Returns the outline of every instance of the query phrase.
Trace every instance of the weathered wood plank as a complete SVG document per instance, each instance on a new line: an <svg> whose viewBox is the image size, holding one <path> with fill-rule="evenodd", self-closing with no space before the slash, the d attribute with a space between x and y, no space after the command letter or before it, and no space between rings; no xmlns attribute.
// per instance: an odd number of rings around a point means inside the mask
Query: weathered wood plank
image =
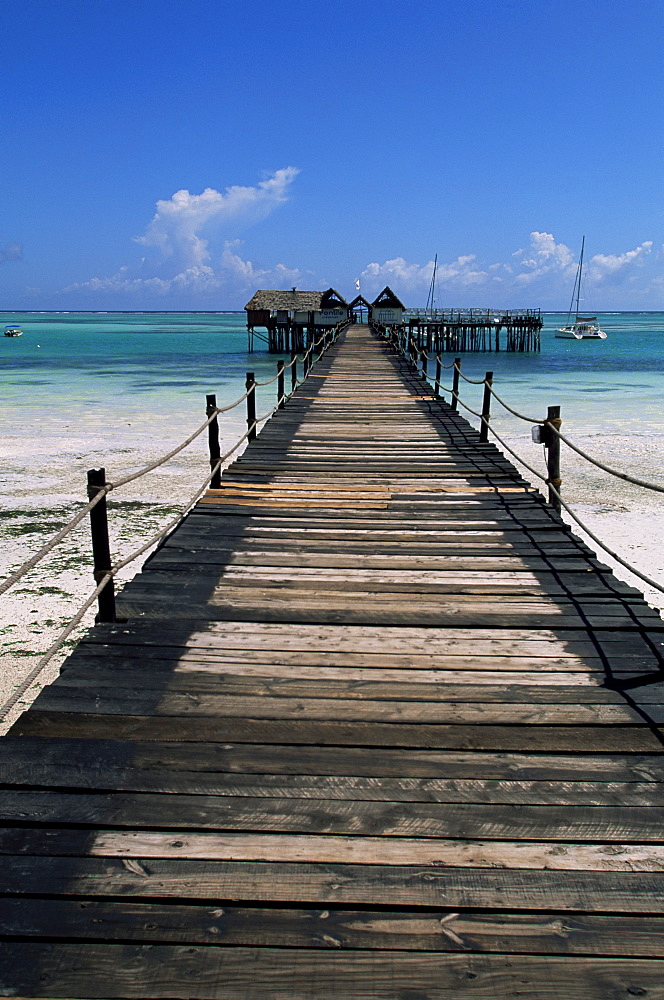
<svg viewBox="0 0 664 1000"><path fill-rule="evenodd" d="M609 754L576 753L572 755L537 753L497 753L356 747L288 745L249 743L204 743L142 742L129 740L55 737L41 739L24 737L0 740L0 760L5 774L15 762L17 768L38 761L44 766L85 766L98 761L101 766L128 769L163 770L176 775L178 771L221 774L321 775L460 779L638 782L664 782L664 754L637 755L619 751Z"/></svg>
<svg viewBox="0 0 664 1000"><path fill-rule="evenodd" d="M456 840L354 836L279 834L268 833L128 831L113 829L74 829L43 826L21 829L9 828L0 834L0 853L4 855L186 859L208 860L411 866L432 865L445 868L486 868L575 871L664 872L664 856L659 844L546 842Z"/></svg>
<svg viewBox="0 0 664 1000"><path fill-rule="evenodd" d="M407 809L395 807L395 803L367 800L306 799L273 797L225 796L115 792L73 792L10 789L4 793L0 805L0 818L5 821L38 823L176 829L212 829L387 836L562 840L633 840L660 842L664 807L609 806L563 805L499 804L456 802L409 802Z"/></svg>
<svg viewBox="0 0 664 1000"><path fill-rule="evenodd" d="M319 902L325 905L374 905L476 909L483 908L548 912L554 910L657 915L664 912L664 874L647 872L577 872L542 870L461 869L420 866L337 865L154 859L8 856L0 876L0 890L9 895L94 896L228 901Z"/></svg>
<svg viewBox="0 0 664 1000"><path fill-rule="evenodd" d="M54 927L70 941L87 940L124 941L268 947L355 949L444 952L502 952L508 940L521 954L610 955L621 957L661 958L659 943L664 932L664 918L578 914L552 917L535 913L457 913L440 909L433 911L269 908L202 905L189 905L99 900L38 899L0 898L0 934L25 938L49 937Z"/></svg>
<svg viewBox="0 0 664 1000"><path fill-rule="evenodd" d="M646 995L653 1000L664 998L664 962L646 959L576 958L571 964L568 959L550 955L545 961L527 956L445 954L350 950L340 962L338 952L271 948L209 948L157 945L148 946L80 944L64 946L13 943L0 965L0 987L17 996L70 998L74 996L141 998L176 998L185 996L197 1000L319 1000L321 993L334 1000L405 997L447 1000L451 995L460 1000L489 1000L527 990L528 1000L567 1000L572 994L580 1000L605 1000L609 997Z"/></svg>
<svg viewBox="0 0 664 1000"><path fill-rule="evenodd" d="M653 753L664 752L664 747L657 731L648 725L616 726L448 725L335 722L291 720L261 720L241 718L207 719L203 717L194 718L81 714L43 711L28 713L17 721L12 731L17 736L44 736L108 738L136 740L162 740L182 742L263 742L339 746L371 746L510 751L615 752Z"/></svg>

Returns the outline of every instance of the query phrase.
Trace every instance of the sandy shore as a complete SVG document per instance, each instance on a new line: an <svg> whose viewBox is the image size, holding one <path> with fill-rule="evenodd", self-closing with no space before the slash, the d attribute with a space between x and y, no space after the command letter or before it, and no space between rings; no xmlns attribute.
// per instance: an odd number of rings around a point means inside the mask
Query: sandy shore
<svg viewBox="0 0 664 1000"><path fill-rule="evenodd" d="M164 452L172 443L149 435L127 434L125 441L96 440L92 450L83 439L56 433L41 434L38 447L27 450L25 434L5 437L4 496L0 510L0 539L3 577L51 537L84 504L86 469L102 466L117 472L139 467ZM94 588L90 565L89 528L86 519L71 537L3 597L0 625L3 670L0 675L0 706L7 701ZM664 584L664 508L660 494L645 492L588 468L582 460L568 451L564 456L564 495L573 501L573 509L603 541L646 574ZM111 545L114 556L123 557L164 526L182 509L206 474L205 440L201 440L154 476L139 481L113 497L110 512ZM644 477L643 468L664 469L664 443L659 439L611 436L602 442L602 458ZM42 687L56 677L61 663L94 618L94 607L67 643L10 712L1 732L28 706ZM600 550L599 557L621 577L642 592L652 605L664 611L664 595L642 583ZM499 433L535 467L543 467L536 447L526 450L522 429L503 424ZM119 585L137 573L147 554L119 574ZM598 442L577 435L574 440L592 453ZM574 533L583 537L583 532L573 524Z"/></svg>

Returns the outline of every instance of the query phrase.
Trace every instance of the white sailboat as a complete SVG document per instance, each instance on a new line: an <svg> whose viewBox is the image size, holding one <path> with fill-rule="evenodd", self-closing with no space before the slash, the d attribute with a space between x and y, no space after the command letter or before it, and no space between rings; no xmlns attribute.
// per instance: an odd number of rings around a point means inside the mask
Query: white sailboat
<svg viewBox="0 0 664 1000"><path fill-rule="evenodd" d="M570 305L565 326L556 330L555 337L578 340L585 339L606 339L607 334L598 327L596 316L580 315L579 310L579 304L581 289L585 240L585 235L582 240L582 246ZM574 321L571 320L574 313Z"/></svg>

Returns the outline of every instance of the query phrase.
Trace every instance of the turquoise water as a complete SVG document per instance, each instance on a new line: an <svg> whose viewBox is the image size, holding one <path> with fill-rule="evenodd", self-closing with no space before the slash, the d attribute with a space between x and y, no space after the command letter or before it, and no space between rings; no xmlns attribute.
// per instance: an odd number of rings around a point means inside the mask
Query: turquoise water
<svg viewBox="0 0 664 1000"><path fill-rule="evenodd" d="M171 406L199 413L201 395L215 390L225 401L241 393L246 370L254 369L260 379L271 376L277 359L262 352L248 354L244 313L0 313L2 323L18 322L25 331L21 339L0 338L1 400L14 406L34 406L37 401L69 409L81 404L96 406L111 398L140 408ZM541 353L515 354L465 354L462 369L474 378L493 369L497 385L517 387L519 397L551 403L556 393L576 390L578 396L593 395L593 405L602 406L602 395L615 394L634 398L660 388L664 362L664 313L621 313L601 315L601 326L609 333L606 342L568 341L555 338L553 330L565 320L564 314L545 314Z"/></svg>
<svg viewBox="0 0 664 1000"><path fill-rule="evenodd" d="M109 401L140 413L190 412L199 416L206 392L217 392L224 401L241 394L246 371L254 367L258 378L268 378L276 363L263 353L248 356L245 314L103 313L5 313L5 322L18 322L25 332L19 339L2 338L0 345L0 371L2 375L1 399L15 407L46 405L70 413L78 407L105 409Z"/></svg>

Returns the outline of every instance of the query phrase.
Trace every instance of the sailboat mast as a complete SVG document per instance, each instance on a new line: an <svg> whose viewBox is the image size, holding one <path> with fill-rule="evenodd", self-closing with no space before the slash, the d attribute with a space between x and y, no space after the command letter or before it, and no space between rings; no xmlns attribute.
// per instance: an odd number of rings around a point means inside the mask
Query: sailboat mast
<svg viewBox="0 0 664 1000"><path fill-rule="evenodd" d="M426 305L426 312L432 311L431 312L433 318L435 287L435 283L437 267L437 254L436 252L434 263L431 282Z"/></svg>
<svg viewBox="0 0 664 1000"><path fill-rule="evenodd" d="M584 252L585 240L585 234L582 238L582 244L577 277L576 302L576 313L578 316L579 310L579 305L581 285Z"/></svg>

